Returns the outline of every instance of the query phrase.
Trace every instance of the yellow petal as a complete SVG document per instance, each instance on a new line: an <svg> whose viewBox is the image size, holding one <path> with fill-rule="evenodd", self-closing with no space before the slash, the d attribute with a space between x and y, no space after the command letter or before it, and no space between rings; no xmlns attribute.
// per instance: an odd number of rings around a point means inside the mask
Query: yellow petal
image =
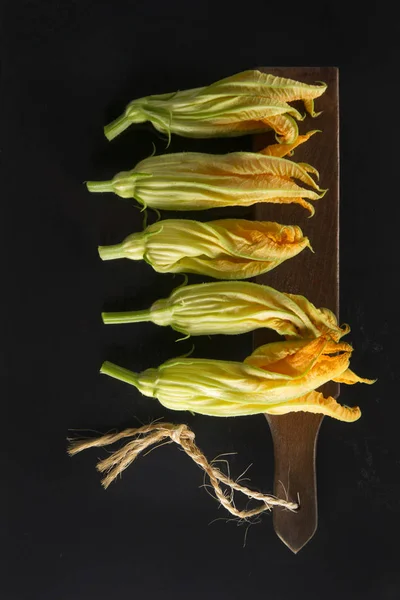
<svg viewBox="0 0 400 600"><path fill-rule="evenodd" d="M305 99L304 102L305 109L309 114L310 116L314 118L317 117L322 114L322 111L316 112L315 113L314 106L314 99Z"/></svg>
<svg viewBox="0 0 400 600"><path fill-rule="evenodd" d="M216 94L233 95L237 96L243 94L248 95L250 91L254 96L266 96L281 101L288 102L299 100L315 99L323 94L327 87L325 83L313 84L306 84L292 79L281 77L255 70L248 70L226 78L209 86L203 90L202 94Z"/></svg>
<svg viewBox="0 0 400 600"><path fill-rule="evenodd" d="M220 242L224 249L237 258L249 258L262 261L266 258L266 252L268 257L280 260L286 256L291 256L294 250L297 253L299 246L302 249L309 245L308 239L303 237L302 230L297 226L286 226L275 222L259 221L252 221L241 219L222 219L209 223L215 233L220 236Z"/></svg>
<svg viewBox="0 0 400 600"><path fill-rule="evenodd" d="M310 320L317 325L320 334L328 334L333 341L339 341L341 337L348 334L350 330L349 326L345 324L340 327L338 325L336 317L330 309L322 308L318 309L305 298L304 296L291 294L284 294L298 305L301 310L306 313Z"/></svg>
<svg viewBox="0 0 400 600"><path fill-rule="evenodd" d="M328 342L324 335L311 341L309 340L299 340L275 342L264 345L256 349L244 362L258 368L295 377L303 375L313 366L326 347Z"/></svg>
<svg viewBox="0 0 400 600"><path fill-rule="evenodd" d="M270 127L276 132L276 138L278 142L282 144L286 144L290 145L294 143L297 138L298 134L298 127L296 122L290 115L286 114L279 114L281 115L271 116L263 118L263 122Z"/></svg>
<svg viewBox="0 0 400 600"><path fill-rule="evenodd" d="M361 411L359 407L349 407L341 405L332 397L324 397L321 392L313 391L301 397L289 401L275 407L270 407L266 409L265 413L276 415L281 415L293 412L308 412L316 414L321 414L346 422L353 422L359 419L361 415Z"/></svg>
<svg viewBox="0 0 400 600"><path fill-rule="evenodd" d="M268 146L259 152L265 155L279 157L283 158L287 155L292 155L295 148L309 140L311 136L320 131L318 130L313 130L304 135L299 135L295 141L290 144L284 144L280 143ZM315 173L314 174L318 173L314 168L311 172Z"/></svg>
<svg viewBox="0 0 400 600"><path fill-rule="evenodd" d="M306 163L302 162L298 163L296 163L304 169L307 173L312 174L316 176L317 180L319 179L319 174L318 170L314 167Z"/></svg>
<svg viewBox="0 0 400 600"><path fill-rule="evenodd" d="M315 340L297 340L267 344L255 350L244 362L252 366L265 371L270 377L272 373L292 379L285 385L293 390L297 389L298 393L291 396L298 397L311 390L316 389L328 381L340 376L348 368L352 350L350 345L342 342L336 343L330 340L325 335Z"/></svg>
<svg viewBox="0 0 400 600"><path fill-rule="evenodd" d="M313 205L309 202L300 197L293 197L281 197L270 200L270 203L283 204L297 204L306 209L310 213L308 219L315 215L315 209Z"/></svg>
<svg viewBox="0 0 400 600"><path fill-rule="evenodd" d="M226 177L230 179L240 178L246 180L255 185L263 176L268 175L286 179L297 179L319 191L319 186L307 173L316 171L310 165L276 157L267 156L260 153L248 152L234 152L220 155L195 152L180 152L149 157L139 162L132 171L128 172L129 176L139 178L137 185L151 185L156 178L157 187L162 188L164 183L173 183L175 188L177 182L181 183L188 179L195 184L198 180L202 183L208 182L213 188L217 187L214 178L221 187L221 178ZM225 185L225 191L229 191L231 187L228 180Z"/></svg>
<svg viewBox="0 0 400 600"><path fill-rule="evenodd" d="M227 126L233 121L263 121L263 119L285 114L290 115L293 119L302 120L303 116L297 109L285 102L274 99L268 96L261 97L257 97L249 95L242 95L240 96L219 97L215 96L211 99L204 98L207 101L197 102L194 112L193 106L180 107L179 114L181 121L191 119L195 113L196 123L207 122L211 122L215 125L223 125Z"/></svg>
<svg viewBox="0 0 400 600"><path fill-rule="evenodd" d="M362 378L358 376L352 371L348 369L338 377L333 378L335 382L351 385L358 383L364 383L369 385L374 384L377 380Z"/></svg>

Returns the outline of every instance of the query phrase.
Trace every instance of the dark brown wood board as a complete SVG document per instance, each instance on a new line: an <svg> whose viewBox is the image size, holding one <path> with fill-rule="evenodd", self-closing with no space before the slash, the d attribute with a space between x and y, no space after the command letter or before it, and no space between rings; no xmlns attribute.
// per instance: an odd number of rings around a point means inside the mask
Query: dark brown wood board
<svg viewBox="0 0 400 600"><path fill-rule="evenodd" d="M260 70L280 76L294 79L308 83L323 81L328 85L327 91L315 101L316 110L324 112L314 119L308 115L298 126L301 134L316 129L322 130L296 149L293 158L296 162L306 162L317 168L320 174L320 186L329 190L323 198L314 203L316 214L310 219L306 210L299 206L287 205L258 204L254 210L254 219L299 225L310 239L314 254L307 249L272 271L256 278L257 282L274 287L281 291L304 295L318 307L328 307L339 317L339 118L338 69L333 67L267 67ZM323 416L300 412L279 416L266 415L273 436L275 469L274 478L274 492L277 496L300 501L300 509L295 513L279 508L274 509L273 520L276 533L293 552L298 552L314 534L317 526L317 497L315 463L317 437ZM271 341L271 333L263 328L253 333L254 348ZM269 144L275 143L271 134L254 136L253 149L259 150ZM340 385L330 381L319 389L325 394L338 398Z"/></svg>

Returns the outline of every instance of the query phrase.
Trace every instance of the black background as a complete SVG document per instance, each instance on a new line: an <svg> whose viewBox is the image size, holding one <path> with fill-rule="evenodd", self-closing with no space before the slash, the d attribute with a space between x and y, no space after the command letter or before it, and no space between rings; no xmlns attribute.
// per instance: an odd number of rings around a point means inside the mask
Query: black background
<svg viewBox="0 0 400 600"><path fill-rule="evenodd" d="M395 17L383 2L351 12L351 4L277 3L155 2L19 0L2 4L1 105L1 238L2 278L1 309L2 384L2 519L0 596L6 600L63 600L137 598L222 598L265 597L273 599L396 599L400 597L399 552L400 476L398 362L399 304L398 199L398 42L400 31ZM111 195L89 195L82 183L85 179L103 179L151 154L153 141L161 153L166 144L150 127L135 127L110 144L103 135L102 126L120 113L127 102L134 97L197 86L257 65L335 65L340 67L341 129L341 320L352 324L353 368L362 375L380 378L374 386L347 388L341 399L362 406L363 418L352 426L325 418L320 434L318 452L319 527L313 540L295 557L274 535L270 514L248 529L244 548L247 525L237 526L201 488L202 472L172 444L143 457L105 492L94 466L102 451L89 451L72 459L66 455L66 439L72 428L106 431L161 417L190 424L208 458L229 451L232 474L237 477L250 462L251 486L267 491L272 488L272 446L265 418L217 419L170 412L127 387L97 374L105 357L137 370L190 350L190 340L176 345L174 331L145 324L129 327L103 327L100 318L101 309L140 308L170 292L182 279L157 275L146 264L124 261L102 264L97 255L96 245L116 242L141 227L142 215L130 204ZM226 338L196 339L196 354L238 359L250 348L250 337ZM250 140L194 142L174 138L170 150L205 149L215 152L246 148Z"/></svg>

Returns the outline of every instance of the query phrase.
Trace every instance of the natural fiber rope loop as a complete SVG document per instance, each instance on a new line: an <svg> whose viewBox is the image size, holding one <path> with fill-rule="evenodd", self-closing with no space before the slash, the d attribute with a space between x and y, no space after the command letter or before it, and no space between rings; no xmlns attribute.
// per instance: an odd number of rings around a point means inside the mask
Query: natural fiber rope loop
<svg viewBox="0 0 400 600"><path fill-rule="evenodd" d="M83 441L71 440L68 452L71 456L89 448L108 446L128 437L135 437L105 459L100 461L97 465L97 470L106 474L102 481L102 485L106 488L136 459L139 454L151 446L158 444L167 438L181 446L185 452L207 475L219 501L231 514L242 519L246 519L259 514L276 506L295 511L299 508L299 504L270 495L266 495L243 486L231 479L210 463L194 442L195 434L184 424L177 425L170 423L155 423L136 428L130 428L118 433L106 434L98 438ZM260 501L262 505L250 510L239 510L235 506L231 495L227 495L221 488L220 482L233 490L240 492L249 498Z"/></svg>

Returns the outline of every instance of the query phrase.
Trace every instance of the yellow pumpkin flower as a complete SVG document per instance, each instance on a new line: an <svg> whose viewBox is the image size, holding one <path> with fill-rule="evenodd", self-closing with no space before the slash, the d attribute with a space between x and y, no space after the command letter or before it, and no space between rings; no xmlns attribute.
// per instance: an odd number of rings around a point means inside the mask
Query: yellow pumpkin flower
<svg viewBox="0 0 400 600"><path fill-rule="evenodd" d="M119 172L111 181L87 182L87 188L92 192L113 192L124 198L134 198L145 207L170 210L202 210L216 207L239 206L250 206L258 202L269 203L295 203L299 204L314 214L314 207L304 199L319 200L327 190L322 190L310 175L309 170L317 174L316 170L305 164L300 165L283 158L248 152L237 152L224 155L216 155L192 152L181 153L153 156L140 162L131 171ZM303 187L293 180L297 180L309 187Z"/></svg>
<svg viewBox="0 0 400 600"><path fill-rule="evenodd" d="M281 142L288 143L294 142L298 134L296 121L305 118L289 102L303 100L306 111L313 117L319 115L314 110L314 99L322 95L326 90L327 84L311 85L261 72L257 70L248 70L216 82L209 86L140 98L130 102L121 116L104 128L106 136L110 141L131 125L135 123L151 122L157 130L169 136L173 133L186 137L201 138L233 136L259 133L273 129Z"/></svg>
<svg viewBox="0 0 400 600"><path fill-rule="evenodd" d="M190 220L167 219L149 226L142 232L132 234L119 244L110 246L99 246L99 254L104 261L119 258L128 258L134 260L145 260L159 273L197 273L220 279L244 279L253 277L269 271L288 259L293 257L310 245L308 238L303 236L301 229L296 226L287 226L272 222L250 221L239 219L228 219L212 221L204 223Z"/></svg>
<svg viewBox="0 0 400 600"><path fill-rule="evenodd" d="M188 410L196 413L214 416L239 416L278 411L293 406L295 410L324 413L342 420L353 420L359 416L355 409L334 410L332 398L324 400L310 393L331 379L339 378L348 368L352 348L347 344L330 342L324 335L313 341L288 341L269 344L258 349L243 362L224 361L208 359L178 358L166 362L157 368L151 368L137 374L108 362L102 365L101 372L134 386L145 396L156 398L166 407L172 410ZM359 379L367 384L373 381Z"/></svg>
<svg viewBox="0 0 400 600"><path fill-rule="evenodd" d="M272 329L281 335L289 337L314 338L324 333L328 334L330 338L337 341L350 330L348 326L339 327L335 316L327 309L318 309L304 297L282 293L270 287L244 281L227 281L181 286L175 289L168 298L157 300L148 310L108 313L102 313L104 323L109 324L131 323L149 321L161 326L170 326L177 331L186 335L205 335L220 334L231 335L240 334L264 327Z"/></svg>

